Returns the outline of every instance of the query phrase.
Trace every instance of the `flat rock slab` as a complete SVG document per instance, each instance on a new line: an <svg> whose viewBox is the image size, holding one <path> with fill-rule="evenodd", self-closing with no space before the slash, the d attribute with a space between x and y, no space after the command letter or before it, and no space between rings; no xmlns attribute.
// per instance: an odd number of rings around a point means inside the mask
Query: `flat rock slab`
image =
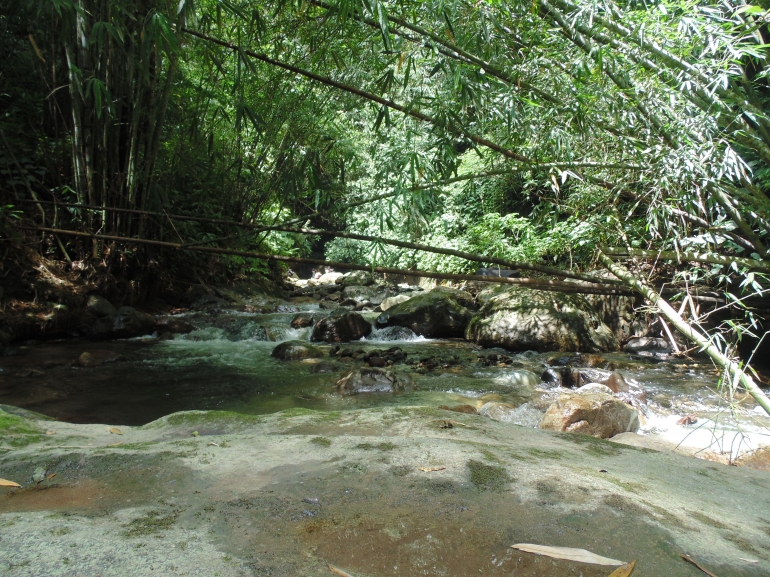
<svg viewBox="0 0 770 577"><path fill-rule="evenodd" d="M263 417L214 411L177 413L141 427L118 426L120 434L109 431L111 425L76 425L0 414L0 477L22 483L23 489L0 489L0 574L9 576L124 575L331 576L327 562L356 577L431 575L554 576L608 577L612 568L555 560L510 549L519 542L583 548L603 556L626 561L639 560L633 577L691 577L699 573L678 556L684 552L721 577L770 575L770 473L732 467L583 436L530 429L477 416L416 406L337 412L316 412L297 409ZM30 477L38 466L56 476L35 486Z"/></svg>

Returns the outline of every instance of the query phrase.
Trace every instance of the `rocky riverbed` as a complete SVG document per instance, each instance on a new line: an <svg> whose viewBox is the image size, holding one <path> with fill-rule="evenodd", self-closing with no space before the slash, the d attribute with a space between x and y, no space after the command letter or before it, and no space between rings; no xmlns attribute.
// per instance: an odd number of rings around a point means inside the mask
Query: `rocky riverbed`
<svg viewBox="0 0 770 577"><path fill-rule="evenodd" d="M416 286L398 292L386 319L381 306L328 299L342 292L337 286L326 294L294 294L288 298L224 295L151 318L104 307L99 326L114 327L118 317L142 319L152 334L117 340L74 339L10 344L0 365L0 476L23 486L0 489L0 566L11 575L124 575L128 574L249 575L331 575L327 562L353 575L609 575L607 568L553 560L510 550L515 542L580 547L624 562L639 558L638 575L693 575L694 568L678 557L687 552L720 576L770 574L766 545L770 530L765 499L770 482L766 469L767 420L746 397L729 407L715 389L719 375L705 361L672 355L657 338L637 339L637 350L586 353L486 348L470 339L425 337L427 330L455 330L459 318L470 324L487 305L452 295L452 314L435 324L430 313L452 290L421 300ZM507 299L501 308L516 311L518 304ZM410 300L413 315L402 313Z"/></svg>
<svg viewBox="0 0 770 577"><path fill-rule="evenodd" d="M620 561L638 560L636 576L689 576L697 573L679 557L684 552L720 576L770 574L767 540L770 529L770 478L765 473L622 445L585 436L530 429L475 416L421 407L399 407L336 412L317 412L297 409L264 416L217 412L177 413L139 427L112 428L4 416L5 433L12 432L15 447L0 460L3 476L23 482L22 489L4 489L0 499L0 565L6 575L331 575L327 563L354 575L562 575L607 576L612 568L554 560L512 550L509 546L521 542L582 548ZM45 478L37 485L29 476L41 467Z"/></svg>

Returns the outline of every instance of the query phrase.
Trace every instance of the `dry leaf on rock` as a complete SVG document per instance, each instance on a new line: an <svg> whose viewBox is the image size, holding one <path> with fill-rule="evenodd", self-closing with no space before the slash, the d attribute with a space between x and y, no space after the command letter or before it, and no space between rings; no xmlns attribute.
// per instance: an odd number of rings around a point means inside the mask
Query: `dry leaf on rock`
<svg viewBox="0 0 770 577"><path fill-rule="evenodd" d="M419 470L425 472L432 472L444 470L447 468L443 466L438 466L436 467L419 467Z"/></svg>
<svg viewBox="0 0 770 577"><path fill-rule="evenodd" d="M122 435L123 434L121 430L115 427L111 427L108 431L112 434Z"/></svg>
<svg viewBox="0 0 770 577"><path fill-rule="evenodd" d="M329 564L327 564L328 567L332 572L341 577L353 577L353 576L346 572Z"/></svg>
<svg viewBox="0 0 770 577"><path fill-rule="evenodd" d="M519 543L510 547L527 552L559 559L571 560L573 561L601 565L624 565L624 562L600 556L583 549L539 545L535 544Z"/></svg>
<svg viewBox="0 0 770 577"><path fill-rule="evenodd" d="M636 563L635 560L620 567L611 573L608 577L629 577L633 571Z"/></svg>
<svg viewBox="0 0 770 577"><path fill-rule="evenodd" d="M0 478L0 486L5 487L9 487L20 488L21 486L20 484L16 483L15 482Z"/></svg>
<svg viewBox="0 0 770 577"><path fill-rule="evenodd" d="M52 430L47 430L45 434L51 436L56 434L56 432Z"/></svg>
<svg viewBox="0 0 770 577"><path fill-rule="evenodd" d="M53 473L49 475L46 480L50 480L56 477L57 473Z"/></svg>

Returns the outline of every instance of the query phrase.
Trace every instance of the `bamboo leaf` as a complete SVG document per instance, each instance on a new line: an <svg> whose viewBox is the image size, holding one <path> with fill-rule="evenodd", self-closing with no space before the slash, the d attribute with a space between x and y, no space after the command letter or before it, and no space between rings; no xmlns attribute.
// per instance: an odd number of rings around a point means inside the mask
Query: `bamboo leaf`
<svg viewBox="0 0 770 577"><path fill-rule="evenodd" d="M624 565L624 562L600 556L583 549L549 546L533 544L519 543L511 546L512 548L523 551L558 559L568 560L585 563L603 565Z"/></svg>

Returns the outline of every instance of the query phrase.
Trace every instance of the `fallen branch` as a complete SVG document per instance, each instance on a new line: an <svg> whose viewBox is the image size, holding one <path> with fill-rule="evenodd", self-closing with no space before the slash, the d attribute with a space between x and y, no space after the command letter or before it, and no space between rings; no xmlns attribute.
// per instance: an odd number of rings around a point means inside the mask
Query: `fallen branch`
<svg viewBox="0 0 770 577"><path fill-rule="evenodd" d="M770 415L770 400L754 381L741 367L738 363L730 359L715 346L707 336L694 329L658 294L633 276L632 273L599 250L598 254L600 259L610 270L616 276L656 306L662 315L666 317L676 329L680 331L687 339L696 344L719 366L726 370L736 384L739 381L760 406Z"/></svg>
<svg viewBox="0 0 770 577"><path fill-rule="evenodd" d="M331 267L342 270L359 270L377 273L449 280L460 280L524 286L536 290L571 293L586 294L621 295L627 296L634 293L616 286L577 282L563 282L546 279L524 278L507 278L448 273L443 273L362 265L291 256L268 254L213 247L190 246L186 247L182 244L147 239L95 234L84 232L43 227L32 227L16 226L17 229L28 230L128 243L150 245L179 250L217 254L233 255L270 261L278 261Z"/></svg>
<svg viewBox="0 0 770 577"><path fill-rule="evenodd" d="M297 229L284 226L273 226L272 230L309 235L324 235L385 244L415 250L452 256L476 262L497 264L512 269L521 269L534 271L565 278L572 278L592 283L605 285L618 284L623 284L623 282L615 279L602 279L591 275L567 271L553 267L522 262L512 261L495 257L477 255L463 251L435 247L427 245L374 236L336 231L301 228Z"/></svg>

